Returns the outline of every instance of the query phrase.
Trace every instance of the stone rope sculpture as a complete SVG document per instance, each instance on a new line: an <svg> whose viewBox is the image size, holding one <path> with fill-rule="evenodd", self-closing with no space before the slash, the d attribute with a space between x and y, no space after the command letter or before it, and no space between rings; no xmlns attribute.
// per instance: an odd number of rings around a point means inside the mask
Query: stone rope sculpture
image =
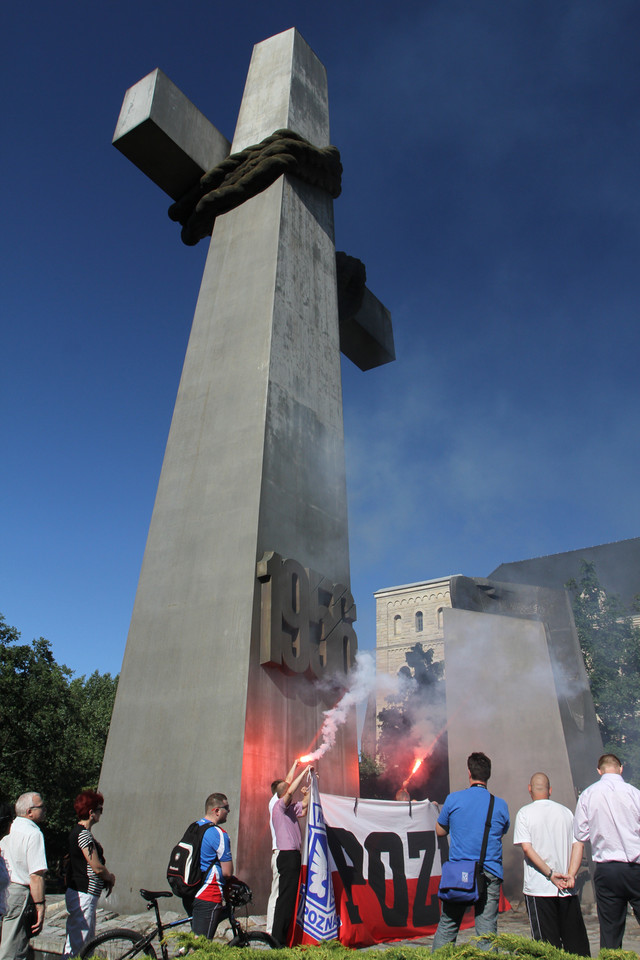
<svg viewBox="0 0 640 960"><path fill-rule="evenodd" d="M217 216L226 213L265 190L283 174L288 173L324 190L335 200L340 194L342 169L339 151L333 146L318 148L292 130L280 129L259 143L229 156L201 177L197 184L169 208L169 217L182 225L181 238L186 245L194 245L212 233Z"/></svg>

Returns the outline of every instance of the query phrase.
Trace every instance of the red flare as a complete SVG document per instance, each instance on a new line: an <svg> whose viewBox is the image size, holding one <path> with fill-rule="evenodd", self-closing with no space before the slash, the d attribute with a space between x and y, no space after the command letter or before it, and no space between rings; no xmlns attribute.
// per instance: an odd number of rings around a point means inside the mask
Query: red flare
<svg viewBox="0 0 640 960"><path fill-rule="evenodd" d="M298 762L301 763L306 763L310 762L313 758L313 754L309 754L298 758Z"/></svg>
<svg viewBox="0 0 640 960"><path fill-rule="evenodd" d="M426 762L432 755L438 742L447 729L448 724L446 724L432 742L425 756L416 760L412 769L406 780L405 780L403 785L405 788L413 776L424 762Z"/></svg>

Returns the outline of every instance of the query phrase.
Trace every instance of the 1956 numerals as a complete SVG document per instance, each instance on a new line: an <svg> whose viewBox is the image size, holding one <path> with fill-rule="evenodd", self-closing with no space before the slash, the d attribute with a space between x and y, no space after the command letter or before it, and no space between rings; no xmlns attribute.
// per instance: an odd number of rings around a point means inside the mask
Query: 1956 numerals
<svg viewBox="0 0 640 960"><path fill-rule="evenodd" d="M294 559L285 559L271 551L265 553L257 565L257 576L261 583L261 619L260 664L275 666L295 674L307 673L317 678L340 673L346 674L354 664L357 644L353 623L356 619L356 608L350 591L343 584L333 584L316 572L305 568Z"/></svg>

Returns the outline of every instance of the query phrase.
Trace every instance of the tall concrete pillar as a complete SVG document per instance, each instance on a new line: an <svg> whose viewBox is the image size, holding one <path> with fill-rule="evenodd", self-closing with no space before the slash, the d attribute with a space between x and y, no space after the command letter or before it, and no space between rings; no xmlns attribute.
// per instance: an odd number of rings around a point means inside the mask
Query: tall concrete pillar
<svg viewBox="0 0 640 960"><path fill-rule="evenodd" d="M202 281L150 527L101 777L106 809L100 829L109 863L119 879L112 898L118 910L139 908L138 887L163 888L169 850L189 822L203 814L205 797L212 791L226 792L232 809L228 821L236 872L252 886L257 909L264 908L270 880L270 840L267 809L271 780L285 774L292 760L312 747L327 709L340 697L340 685L320 693L316 677L351 665L356 642L350 633L349 564L333 214L330 196L288 174L235 210L217 218ZM233 153L287 126L321 147L330 144L326 70L296 30L290 30L255 46L232 148ZM355 716L341 729L336 746L320 764L324 792L358 795Z"/></svg>

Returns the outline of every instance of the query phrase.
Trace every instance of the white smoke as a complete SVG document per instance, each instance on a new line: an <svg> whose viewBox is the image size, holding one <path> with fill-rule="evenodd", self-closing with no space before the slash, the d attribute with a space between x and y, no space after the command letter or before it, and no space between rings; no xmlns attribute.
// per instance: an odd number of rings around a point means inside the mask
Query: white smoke
<svg viewBox="0 0 640 960"><path fill-rule="evenodd" d="M302 758L306 762L313 762L324 756L335 744L338 728L345 723L351 710L367 700L372 691L377 690L387 695L397 692L398 686L401 681L388 675L380 675L376 673L375 659L370 653L357 651L355 666L348 675L348 688L336 706L324 712L324 719L321 730L322 743L316 750Z"/></svg>

